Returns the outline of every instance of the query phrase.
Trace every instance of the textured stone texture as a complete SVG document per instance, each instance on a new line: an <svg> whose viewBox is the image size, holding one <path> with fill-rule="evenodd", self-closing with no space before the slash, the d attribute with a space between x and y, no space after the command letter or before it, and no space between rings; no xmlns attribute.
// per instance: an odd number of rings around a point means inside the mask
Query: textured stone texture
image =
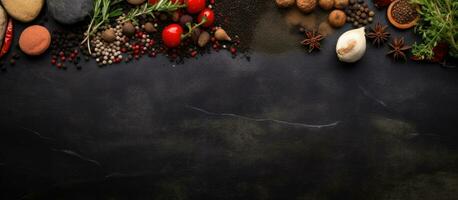
<svg viewBox="0 0 458 200"><path fill-rule="evenodd" d="M48 0L48 12L50 12L54 19L59 22L65 24L73 24L79 22L83 20L88 16L89 16L93 9L93 0Z"/></svg>

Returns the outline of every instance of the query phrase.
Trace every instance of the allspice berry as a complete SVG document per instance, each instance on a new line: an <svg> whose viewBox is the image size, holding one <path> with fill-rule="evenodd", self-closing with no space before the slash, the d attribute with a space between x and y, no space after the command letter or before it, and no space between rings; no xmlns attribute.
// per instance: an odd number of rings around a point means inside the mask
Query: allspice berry
<svg viewBox="0 0 458 200"><path fill-rule="evenodd" d="M345 25L346 21L346 16L345 12L344 12L340 10L334 10L329 14L328 21L330 25L336 28L339 28Z"/></svg>
<svg viewBox="0 0 458 200"><path fill-rule="evenodd" d="M102 38L105 42L110 43L114 42L116 39L116 35L115 31L111 28L108 29L102 32Z"/></svg>

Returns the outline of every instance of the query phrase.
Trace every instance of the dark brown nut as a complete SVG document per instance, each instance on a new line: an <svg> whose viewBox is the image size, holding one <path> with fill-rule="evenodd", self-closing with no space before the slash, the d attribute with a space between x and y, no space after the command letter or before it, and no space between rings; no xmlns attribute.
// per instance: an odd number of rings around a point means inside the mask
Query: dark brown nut
<svg viewBox="0 0 458 200"><path fill-rule="evenodd" d="M345 25L346 21L346 15L343 11L339 10L334 10L329 14L328 21L330 25L336 28L339 28Z"/></svg>
<svg viewBox="0 0 458 200"><path fill-rule="evenodd" d="M316 7L317 3L317 0L297 0L296 2L298 9L305 13L309 13L313 11Z"/></svg>
<svg viewBox="0 0 458 200"><path fill-rule="evenodd" d="M293 6L295 2L295 0L276 0L276 3L278 7L286 8L289 7Z"/></svg>

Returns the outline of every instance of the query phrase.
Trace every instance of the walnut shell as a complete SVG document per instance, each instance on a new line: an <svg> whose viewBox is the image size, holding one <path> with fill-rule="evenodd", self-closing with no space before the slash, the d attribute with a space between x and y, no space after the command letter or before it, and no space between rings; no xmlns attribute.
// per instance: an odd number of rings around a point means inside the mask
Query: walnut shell
<svg viewBox="0 0 458 200"><path fill-rule="evenodd" d="M345 12L344 12L340 10L334 10L329 14L328 21L330 25L336 28L339 28L345 25L346 21L346 16Z"/></svg>
<svg viewBox="0 0 458 200"><path fill-rule="evenodd" d="M334 0L319 0L319 6L324 10L331 10L334 6Z"/></svg>
<svg viewBox="0 0 458 200"><path fill-rule="evenodd" d="M335 8L339 9L343 9L347 7L349 4L349 0L335 0L334 7L335 5Z"/></svg>
<svg viewBox="0 0 458 200"><path fill-rule="evenodd" d="M296 3L297 3L297 7L303 12L305 13L309 13L313 11L315 8L317 4L317 0L297 0Z"/></svg>
<svg viewBox="0 0 458 200"><path fill-rule="evenodd" d="M295 4L296 0L276 0L276 3L278 7L286 8L289 7L293 6Z"/></svg>

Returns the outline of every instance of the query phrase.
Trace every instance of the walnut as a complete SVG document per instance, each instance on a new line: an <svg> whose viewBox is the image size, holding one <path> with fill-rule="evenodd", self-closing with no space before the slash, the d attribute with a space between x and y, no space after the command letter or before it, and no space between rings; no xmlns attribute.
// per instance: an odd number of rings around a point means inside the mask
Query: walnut
<svg viewBox="0 0 458 200"><path fill-rule="evenodd" d="M290 7L295 4L296 0L276 0L276 3L278 7L280 7L285 8Z"/></svg>
<svg viewBox="0 0 458 200"><path fill-rule="evenodd" d="M313 11L315 8L317 4L317 0L297 0L297 6L301 11L305 13L309 13Z"/></svg>

